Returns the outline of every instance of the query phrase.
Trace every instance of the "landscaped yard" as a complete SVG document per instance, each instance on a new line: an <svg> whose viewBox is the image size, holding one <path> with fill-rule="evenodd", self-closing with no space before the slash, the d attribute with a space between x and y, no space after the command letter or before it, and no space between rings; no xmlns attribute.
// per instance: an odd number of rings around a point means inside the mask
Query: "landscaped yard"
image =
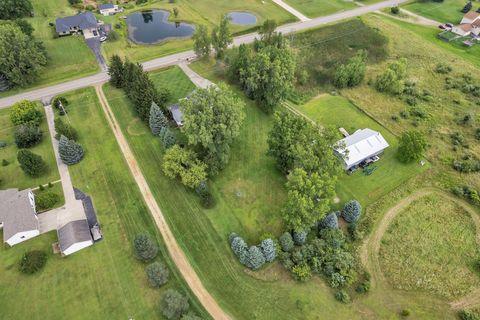
<svg viewBox="0 0 480 320"><path fill-rule="evenodd" d="M14 136L15 128L11 121L9 116L10 108L0 109L0 140L7 143L6 148L0 148L0 162L4 159L10 163L6 166L0 166L0 189L15 188L25 189L26 188L34 188L41 184L45 185L49 182L55 181L59 179L58 171L53 149L43 108L38 103L38 109L42 111L43 115L43 119L40 127L43 133L42 141L37 145L29 149L30 151L41 156L48 166L47 172L39 177L35 178L26 175L21 169L17 160L17 155L18 149L14 141Z"/></svg>
<svg viewBox="0 0 480 320"><path fill-rule="evenodd" d="M425 17L435 20L441 23L449 23L458 24L463 16L463 14L461 11L467 2L463 0L446 0L441 2L433 1L414 1L402 6L406 9L413 12ZM478 6L474 1L472 9L474 11L478 9Z"/></svg>
<svg viewBox="0 0 480 320"><path fill-rule="evenodd" d="M419 199L412 203L397 216L382 239L382 245L380 251L380 262L385 275L394 288L405 290L418 290L452 299L463 296L480 285L480 279L476 267L479 256L478 244L476 240L476 229L469 212L459 205L439 194L432 194Z"/></svg>
<svg viewBox="0 0 480 320"><path fill-rule="evenodd" d="M397 160L398 139L386 129L356 107L346 99L340 96L332 96L327 94L312 100L306 104L301 106L295 106L295 108L321 126L333 126L337 128L343 127L351 134L360 129L369 128L380 132L390 145L380 157L380 160L368 168L376 168L371 175L367 175L360 169L350 175L344 174L339 179L337 190L338 196L342 203L353 198L358 200L362 205L366 206L392 190L411 177L428 168L428 164L422 167L418 162L406 165Z"/></svg>

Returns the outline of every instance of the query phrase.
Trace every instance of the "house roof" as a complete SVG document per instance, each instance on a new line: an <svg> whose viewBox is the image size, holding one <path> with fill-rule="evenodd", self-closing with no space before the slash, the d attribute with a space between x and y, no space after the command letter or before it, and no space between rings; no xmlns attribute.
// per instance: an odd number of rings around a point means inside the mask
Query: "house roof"
<svg viewBox="0 0 480 320"><path fill-rule="evenodd" d="M480 19L475 20L474 23L473 21L471 25L475 28L480 27Z"/></svg>
<svg viewBox="0 0 480 320"><path fill-rule="evenodd" d="M478 17L480 16L480 13L474 11L471 11L467 12L464 16L464 18L472 20L474 20Z"/></svg>
<svg viewBox="0 0 480 320"><path fill-rule="evenodd" d="M38 220L35 212L30 202L29 197L30 189L20 191L16 189L8 189L0 191L0 222L3 222L3 238L5 242L17 233L27 231L38 230Z"/></svg>
<svg viewBox="0 0 480 320"><path fill-rule="evenodd" d="M170 105L169 109L175 122L179 125L183 124L183 114L180 109L180 105L179 104L175 104L171 106Z"/></svg>
<svg viewBox="0 0 480 320"><path fill-rule="evenodd" d="M88 241L92 241L90 230L87 220L78 220L70 222L64 225L64 226L57 230L59 246L62 253L73 245L77 243Z"/></svg>
<svg viewBox="0 0 480 320"><path fill-rule="evenodd" d="M459 27L460 28L464 31L466 32L470 31L473 27L472 24L460 24Z"/></svg>
<svg viewBox="0 0 480 320"><path fill-rule="evenodd" d="M99 11L100 10L114 9L114 4L110 3L105 3L107 4L100 4L98 7Z"/></svg>
<svg viewBox="0 0 480 320"><path fill-rule="evenodd" d="M342 146L335 150L344 156L344 161L347 167L357 163L374 155L388 147L389 145L379 132L367 128L358 130L351 135L339 141L338 144Z"/></svg>
<svg viewBox="0 0 480 320"><path fill-rule="evenodd" d="M97 20L92 12L83 12L74 16L70 16L63 18L56 18L56 31L59 33L69 32L71 27L77 27L81 30L93 28L97 27Z"/></svg>

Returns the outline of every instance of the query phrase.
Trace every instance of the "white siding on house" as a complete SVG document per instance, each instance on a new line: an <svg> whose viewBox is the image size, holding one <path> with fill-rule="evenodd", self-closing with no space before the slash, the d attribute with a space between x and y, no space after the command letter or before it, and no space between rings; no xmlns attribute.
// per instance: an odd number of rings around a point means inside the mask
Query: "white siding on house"
<svg viewBox="0 0 480 320"><path fill-rule="evenodd" d="M30 239L39 235L40 234L39 230L29 230L31 231L26 231L20 232L16 234L10 238L6 240L6 244L7 243L11 246L13 246L17 244Z"/></svg>
<svg viewBox="0 0 480 320"><path fill-rule="evenodd" d="M93 245L93 241L89 240L89 241L78 242L72 245L62 252L65 255L69 255L81 250L92 245Z"/></svg>

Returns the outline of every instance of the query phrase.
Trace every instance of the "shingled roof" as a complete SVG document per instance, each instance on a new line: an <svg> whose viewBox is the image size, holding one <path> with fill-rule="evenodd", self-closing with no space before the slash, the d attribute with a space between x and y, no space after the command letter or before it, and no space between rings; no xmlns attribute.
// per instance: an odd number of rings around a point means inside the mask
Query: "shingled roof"
<svg viewBox="0 0 480 320"><path fill-rule="evenodd" d="M80 14L63 18L56 18L56 29L57 33L62 33L69 32L71 28L76 27L80 30L95 28L97 25L97 21L93 13L89 12L82 12Z"/></svg>
<svg viewBox="0 0 480 320"><path fill-rule="evenodd" d="M92 241L90 230L87 220L77 220L68 223L62 227L57 231L58 236L58 240L61 251L64 252L74 244L86 241Z"/></svg>
<svg viewBox="0 0 480 320"><path fill-rule="evenodd" d="M107 3L105 4L100 4L98 7L99 10L103 10L112 9L114 8L114 4L112 3Z"/></svg>
<svg viewBox="0 0 480 320"><path fill-rule="evenodd" d="M3 240L5 242L17 233L27 231L38 230L38 220L35 211L30 202L29 197L30 189L20 191L16 189L8 189L0 191L0 222L3 222Z"/></svg>

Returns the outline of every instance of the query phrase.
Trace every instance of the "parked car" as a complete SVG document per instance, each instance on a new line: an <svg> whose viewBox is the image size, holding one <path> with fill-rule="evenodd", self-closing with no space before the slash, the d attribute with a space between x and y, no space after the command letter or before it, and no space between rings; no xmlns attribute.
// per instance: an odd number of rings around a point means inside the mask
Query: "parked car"
<svg viewBox="0 0 480 320"><path fill-rule="evenodd" d="M450 23L446 23L445 25L446 29L451 29L455 26L454 25Z"/></svg>
<svg viewBox="0 0 480 320"><path fill-rule="evenodd" d="M442 24L443 25L440 25L437 27L443 30L446 29L446 26Z"/></svg>
<svg viewBox="0 0 480 320"><path fill-rule="evenodd" d="M99 40L102 42L106 41L107 39L107 37L106 36L102 36L102 38L101 36Z"/></svg>

